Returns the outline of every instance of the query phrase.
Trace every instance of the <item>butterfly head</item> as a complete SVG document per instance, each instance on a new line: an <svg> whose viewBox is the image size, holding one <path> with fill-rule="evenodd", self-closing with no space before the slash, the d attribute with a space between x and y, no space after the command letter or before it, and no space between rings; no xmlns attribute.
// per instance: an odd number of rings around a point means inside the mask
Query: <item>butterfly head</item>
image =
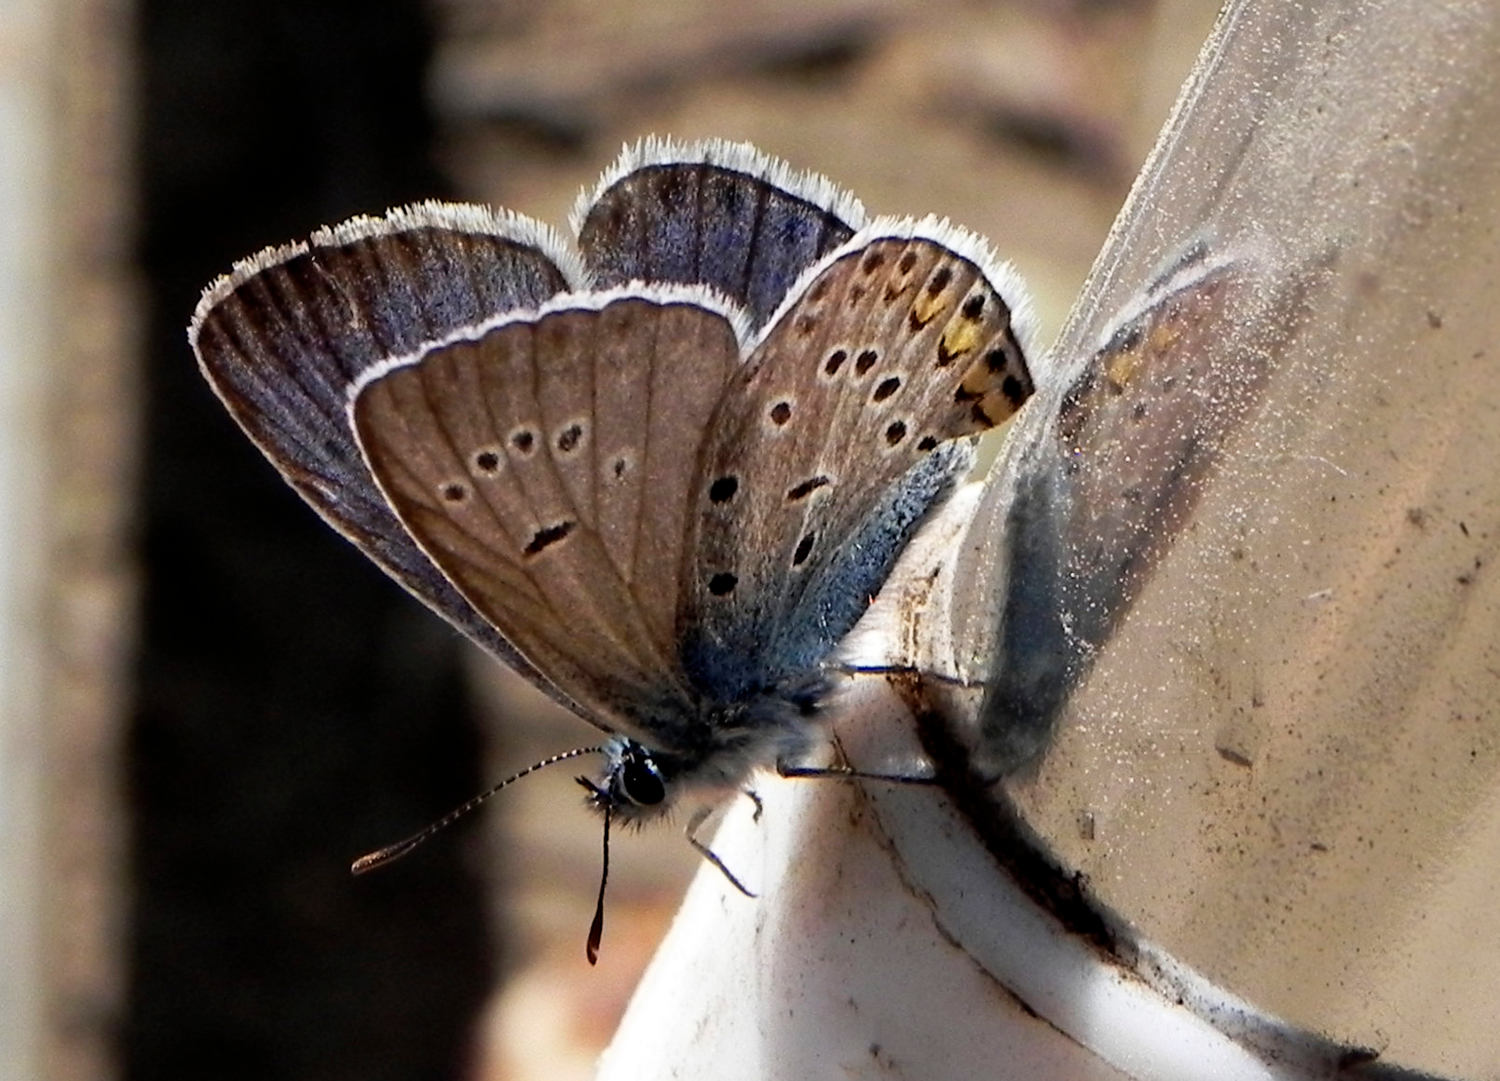
<svg viewBox="0 0 1500 1081"><path fill-rule="evenodd" d="M679 773L673 756L660 754L631 739L616 736L600 748L605 760L601 775L596 780L579 776L578 781L586 790L589 804L610 817L629 824L639 823L667 814L673 802L674 789L673 782Z"/></svg>
<svg viewBox="0 0 1500 1081"><path fill-rule="evenodd" d="M617 734L598 748L604 759L601 771L594 779L579 778L591 806L622 824L635 825L667 817L683 800L701 810L745 789L754 772L805 759L821 730L820 714L831 691L828 676L821 671L788 686L750 694L737 702L705 704L700 724L684 725L680 718L658 719L655 727L666 737L677 736L670 747L646 745L632 738Z"/></svg>

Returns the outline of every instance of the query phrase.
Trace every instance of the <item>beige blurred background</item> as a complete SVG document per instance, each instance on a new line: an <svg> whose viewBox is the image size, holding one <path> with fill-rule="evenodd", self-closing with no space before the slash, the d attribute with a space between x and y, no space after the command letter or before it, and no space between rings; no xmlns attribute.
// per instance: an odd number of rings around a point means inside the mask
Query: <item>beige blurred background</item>
<svg viewBox="0 0 1500 1081"><path fill-rule="evenodd" d="M0 375L6 382L0 485L10 549L0 562L0 810L0 1076L17 1077L174 1076L151 1056L171 1046L178 1070L202 1076L308 1076L259 1052L281 1039L266 1020L295 988L233 1004L248 1034L240 1042L227 1025L173 1028L185 1012L154 1014L152 1039L140 1039L144 970L134 923L152 892L141 886L134 799L153 760L130 726L151 585L140 555L156 473L140 449L143 426L168 424L145 365L191 366L185 345L158 345L145 325L148 296L168 323L185 324L194 296L162 286L141 260L161 239L147 223L150 161L190 161L203 147L160 129L149 102L212 110L180 72L248 65L235 35L173 38L216 4L130 4L120 0L15 0L0 11L0 194L7 216L0 281ZM561 225L576 196L626 143L649 133L746 140L852 189L873 213L944 215L987 236L1031 281L1048 339L1058 328L1216 12L1213 0L1011 0L742 0L738 3L445 0L422 10L431 47L423 82L433 168L453 197L490 201ZM489 916L506 944L492 1003L478 1018L472 1047L433 1072L387 1070L379 1076L587 1077L697 860L675 832L616 838L604 954L594 970L582 958L597 877L599 824L583 810L566 770L513 789L483 813L488 839L468 861L490 888ZM486 714L487 753L474 774L492 779L588 737L586 726L549 715L534 695L478 656L467 664ZM183 235L238 216L298 155L252 158L244 193L181 206ZM308 199L283 232L239 236L195 282L255 249L316 227L325 200ZM444 907L444 891L416 865L391 869L418 906ZM336 913L340 876L318 894L288 893L290 907ZM236 975L214 954L215 986L196 997L219 1002ZM180 39L179 77L160 76L153 57ZM254 906L267 881L254 877L233 887L234 903ZM292 26L312 68L329 45ZM354 815L335 799L310 815L319 822ZM224 763L197 759L195 783L210 783ZM418 1023L394 1014L372 1022L388 1030ZM255 784L274 789L282 772L267 766ZM186 878L200 884L214 873L195 863ZM289 18L272 4L249 20ZM188 832L199 816L185 809L176 820ZM276 947L252 938L241 952Z"/></svg>

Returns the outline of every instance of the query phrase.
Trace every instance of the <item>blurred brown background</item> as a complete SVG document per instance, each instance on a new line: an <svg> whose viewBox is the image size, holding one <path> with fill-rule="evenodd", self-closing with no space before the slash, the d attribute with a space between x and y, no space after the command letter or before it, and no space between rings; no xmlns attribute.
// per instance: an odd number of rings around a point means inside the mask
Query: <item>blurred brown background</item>
<svg viewBox="0 0 1500 1081"><path fill-rule="evenodd" d="M1215 14L1212 0L744 0L731 6L700 2L293 0L34 0L1 26L7 93L29 104L46 198L20 208L43 222L34 315L46 332L28 388L50 453L33 475L35 506L12 538L27 552L34 649L10 678L10 745L33 746L41 780L5 871L31 875L7 923L42 931L7 983L11 1076L173 1078L498 1078L586 1076L697 861L674 831L618 840L602 962L591 971L582 950L597 877L598 831L565 771L530 781L403 863L363 880L347 876L350 858L414 830L502 774L590 737L584 724L548 713L319 523L238 433L195 373L183 332L200 289L236 259L344 217L430 196L490 201L560 224L576 196L627 142L649 133L743 139L853 189L874 213L945 215L987 236L1032 282L1048 337L1056 331Z"/></svg>

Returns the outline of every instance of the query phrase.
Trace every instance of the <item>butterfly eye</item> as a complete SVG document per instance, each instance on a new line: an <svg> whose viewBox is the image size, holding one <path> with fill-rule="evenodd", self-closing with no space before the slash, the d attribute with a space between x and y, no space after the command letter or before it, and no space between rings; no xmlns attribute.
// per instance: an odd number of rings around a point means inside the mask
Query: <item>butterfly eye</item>
<svg viewBox="0 0 1500 1081"><path fill-rule="evenodd" d="M639 806L654 806L664 802L666 795L665 780L656 764L642 748L635 752L627 754L623 761L619 778L619 792L632 803Z"/></svg>

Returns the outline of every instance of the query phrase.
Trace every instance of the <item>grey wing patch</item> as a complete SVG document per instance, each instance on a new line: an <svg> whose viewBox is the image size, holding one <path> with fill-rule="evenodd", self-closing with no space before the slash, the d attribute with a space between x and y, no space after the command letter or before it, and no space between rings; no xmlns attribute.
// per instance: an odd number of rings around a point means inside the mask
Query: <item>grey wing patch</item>
<svg viewBox="0 0 1500 1081"><path fill-rule="evenodd" d="M676 594L692 488L706 424L741 353L733 324L699 289L571 296L538 315L508 321L427 349L411 360L372 374L358 390L352 408L355 430L374 477L411 535L466 599L602 727L651 737L655 719L692 714L693 702L678 674L675 646Z"/></svg>
<svg viewBox="0 0 1500 1081"><path fill-rule="evenodd" d="M697 680L753 690L786 677L832 648L858 619L921 519L967 465L968 451L951 443L1007 419L1032 394L1033 384L1012 312L1025 300L1007 274L988 265L967 235L936 223L878 223L811 271L768 327L715 421L700 500L691 589L685 597L685 665Z"/></svg>
<svg viewBox="0 0 1500 1081"><path fill-rule="evenodd" d="M460 596L415 545L374 484L356 446L345 411L349 386L360 373L389 357L412 352L425 342L518 307L533 307L573 285L578 274L549 229L535 223L475 207L428 204L393 212L384 219L360 218L315 235L309 243L264 251L208 287L188 333L205 377L236 420L293 488L327 521L424 602L555 697L557 693Z"/></svg>

